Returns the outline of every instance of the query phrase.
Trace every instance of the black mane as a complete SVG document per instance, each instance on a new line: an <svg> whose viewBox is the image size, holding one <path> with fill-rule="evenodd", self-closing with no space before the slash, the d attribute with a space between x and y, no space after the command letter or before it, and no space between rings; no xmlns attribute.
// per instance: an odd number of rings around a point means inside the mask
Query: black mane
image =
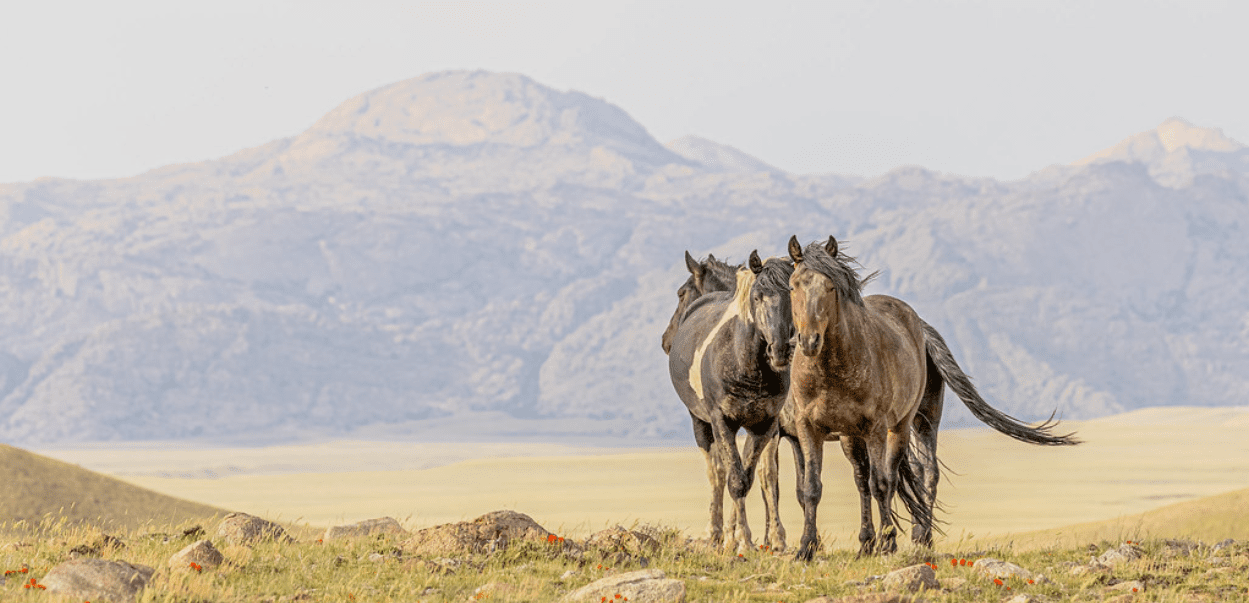
<svg viewBox="0 0 1249 603"><path fill-rule="evenodd" d="M816 242L808 245L802 252L802 263L808 268L830 279L834 287L843 298L856 305L863 306L862 287L876 277L877 273L874 272L861 280L857 271L849 264L858 262L852 257L838 251L836 256L830 255L826 249L824 242Z"/></svg>

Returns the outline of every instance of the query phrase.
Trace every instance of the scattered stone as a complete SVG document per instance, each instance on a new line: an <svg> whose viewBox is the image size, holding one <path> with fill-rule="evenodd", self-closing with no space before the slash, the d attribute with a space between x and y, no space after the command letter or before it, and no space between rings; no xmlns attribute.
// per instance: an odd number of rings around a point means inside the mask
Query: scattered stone
<svg viewBox="0 0 1249 603"><path fill-rule="evenodd" d="M425 560L421 562L427 570L434 574L447 575L452 574L459 570L464 564L462 560L445 557L439 557L437 558Z"/></svg>
<svg viewBox="0 0 1249 603"><path fill-rule="evenodd" d="M914 595L906 595L894 593L874 593L870 594L856 595L837 598L827 596L823 596L808 600L804 603L926 603L926 600Z"/></svg>
<svg viewBox="0 0 1249 603"><path fill-rule="evenodd" d="M687 594L683 580L667 579L663 571L656 569L647 569L638 571L622 573L603 578L571 592L560 600L567 602L598 601L603 597L614 598L617 592L634 603L658 603L662 602L683 603Z"/></svg>
<svg viewBox="0 0 1249 603"><path fill-rule="evenodd" d="M127 603L135 600L140 590L148 583L155 571L150 567L122 562L90 558L82 558L65 562L53 567L41 581L49 591L78 599L96 601L111 601L117 603Z"/></svg>
<svg viewBox="0 0 1249 603"><path fill-rule="evenodd" d="M637 557L654 554L659 548L659 542L649 535L636 531L628 530L620 526L593 533L585 542L585 547L624 553Z"/></svg>
<svg viewBox="0 0 1249 603"><path fill-rule="evenodd" d="M190 569L193 563L205 569L212 569L221 565L224 561L224 555L208 540L198 540L177 552L169 559L168 567L178 569Z"/></svg>
<svg viewBox="0 0 1249 603"><path fill-rule="evenodd" d="M911 566L892 571L885 575L882 583L885 589L895 591L915 592L926 589L939 589L940 585L935 576L935 571L927 564L917 564Z"/></svg>
<svg viewBox="0 0 1249 603"><path fill-rule="evenodd" d="M408 533L396 520L390 517L379 518L366 520L352 524L329 527L324 534L322 540L327 541L342 538L370 536L377 534L390 534L403 535Z"/></svg>
<svg viewBox="0 0 1249 603"><path fill-rule="evenodd" d="M468 597L468 601L476 601L484 599L490 599L498 595L506 594L515 591L515 586L509 583L503 582L491 582L478 587L474 591L472 595Z"/></svg>
<svg viewBox="0 0 1249 603"><path fill-rule="evenodd" d="M217 529L217 536L224 539L231 544L248 546L265 541L294 542L294 539L289 536L282 527L275 523L244 513L232 513L224 517Z"/></svg>
<svg viewBox="0 0 1249 603"><path fill-rule="evenodd" d="M522 539L544 541L550 533L528 516L522 513L504 510L488 513L470 522L461 522L436 526L418 531L401 546L411 554L423 554L442 555L472 553L488 553L507 548L509 541Z"/></svg>
<svg viewBox="0 0 1249 603"><path fill-rule="evenodd" d="M1101 556L1097 558L1098 562L1104 565L1113 566L1117 564L1130 562L1140 558L1144 554L1141 548L1125 543L1116 548L1107 550Z"/></svg>
<svg viewBox="0 0 1249 603"><path fill-rule="evenodd" d="M1143 593L1145 590L1145 586L1143 582L1135 580L1120 582L1109 587L1109 590L1115 591L1135 593Z"/></svg>
<svg viewBox="0 0 1249 603"><path fill-rule="evenodd" d="M1018 594L1003 603L1040 603L1045 600L1030 594Z"/></svg>
<svg viewBox="0 0 1249 603"><path fill-rule="evenodd" d="M568 570L562 574L560 578L561 581L565 581L574 576L578 575L578 572L575 570Z"/></svg>
<svg viewBox="0 0 1249 603"><path fill-rule="evenodd" d="M968 580L960 577L951 577L947 578L943 578L940 582L944 590L949 591L955 591L960 589L968 584Z"/></svg>
<svg viewBox="0 0 1249 603"><path fill-rule="evenodd" d="M1044 576L1037 575L1015 564L991 558L983 558L975 561L974 569L992 579L1008 580L1014 578L1024 581L1031 580L1038 582L1046 580Z"/></svg>

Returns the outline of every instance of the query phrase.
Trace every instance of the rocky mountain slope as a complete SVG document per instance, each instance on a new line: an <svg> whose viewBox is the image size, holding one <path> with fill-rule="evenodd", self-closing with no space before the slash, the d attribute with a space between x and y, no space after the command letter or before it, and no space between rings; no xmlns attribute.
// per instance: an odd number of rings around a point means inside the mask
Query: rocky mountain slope
<svg viewBox="0 0 1249 603"><path fill-rule="evenodd" d="M659 340L685 276L682 252L741 260L752 250L779 255L791 233L807 241L835 234L868 269L883 271L869 292L899 295L945 334L957 356L995 405L1024 418L1089 417L1151 405L1244 405L1249 392L1249 150L1216 132L1173 120L1079 164L1049 167L1014 183L955 177L908 166L873 179L786 174L737 150L692 137L661 146L620 108L578 92L559 92L516 74L447 71L400 82L350 99L301 134L213 161L162 168L133 178L102 181L41 180L0 186L0 439L22 445L101 440L252 437L265 441L314 433L429 438L686 437L689 419L671 389ZM969 414L949 402L946 423L967 425Z"/></svg>

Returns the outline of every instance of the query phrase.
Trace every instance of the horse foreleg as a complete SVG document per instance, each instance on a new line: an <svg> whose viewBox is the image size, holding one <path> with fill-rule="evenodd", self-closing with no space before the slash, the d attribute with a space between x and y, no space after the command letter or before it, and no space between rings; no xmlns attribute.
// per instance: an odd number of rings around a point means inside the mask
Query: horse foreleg
<svg viewBox="0 0 1249 603"><path fill-rule="evenodd" d="M859 437L843 436L840 439L844 455L851 464L856 488L859 494L860 508L860 528L859 539L860 545L859 556L873 554L875 547L875 534L872 516L872 474L870 460L865 440Z"/></svg>
<svg viewBox="0 0 1249 603"><path fill-rule="evenodd" d="M779 474L778 470L780 437L779 432L768 440L762 453L759 476L765 511L765 520L767 527L766 541L770 550L776 552L783 552L785 548L785 532L779 516Z"/></svg>
<svg viewBox="0 0 1249 603"><path fill-rule="evenodd" d="M824 435L816 432L815 428L809 422L799 419L798 424L798 435L801 453L805 460L800 499L803 507L804 521L803 533L798 551L796 556L798 560L810 561L819 545L818 532L816 522L817 509L822 495L822 487L821 476Z"/></svg>
<svg viewBox="0 0 1249 603"><path fill-rule="evenodd" d="M708 538L711 542L713 547L719 547L723 541L723 496L725 488L725 475L723 465L717 452L713 446L714 438L711 425L698 419L694 419L694 430L696 441L704 455L707 466L707 476L711 487L710 518L707 530Z"/></svg>
<svg viewBox="0 0 1249 603"><path fill-rule="evenodd" d="M748 430L744 450L743 471L745 475L745 491L735 491L730 486L730 492L734 500L734 527L733 536L738 554L743 554L753 548L753 541L746 514L745 500L764 449L778 432L777 422L772 422L769 428L760 434L752 430Z"/></svg>

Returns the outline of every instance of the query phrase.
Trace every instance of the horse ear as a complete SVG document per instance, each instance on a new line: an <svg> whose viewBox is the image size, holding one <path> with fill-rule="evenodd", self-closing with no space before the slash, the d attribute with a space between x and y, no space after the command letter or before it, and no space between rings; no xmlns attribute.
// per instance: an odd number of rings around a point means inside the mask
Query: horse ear
<svg viewBox="0 0 1249 603"><path fill-rule="evenodd" d="M708 253L710 254L708 256L708 261L711 262L717 261L713 254Z"/></svg>
<svg viewBox="0 0 1249 603"><path fill-rule="evenodd" d="M688 271L695 276L701 278L703 271L703 266L692 257L687 250L685 253L685 261Z"/></svg>
<svg viewBox="0 0 1249 603"><path fill-rule="evenodd" d="M788 242L788 250L792 260L796 263L801 263L803 259L801 246L795 234Z"/></svg>
<svg viewBox="0 0 1249 603"><path fill-rule="evenodd" d="M825 246L826 251L828 252L830 256L836 257L838 250L838 245L834 237L830 234L828 241Z"/></svg>
<svg viewBox="0 0 1249 603"><path fill-rule="evenodd" d="M761 273L763 269L763 264L760 259L756 249L751 252L749 259L749 266L752 272L757 275Z"/></svg>

